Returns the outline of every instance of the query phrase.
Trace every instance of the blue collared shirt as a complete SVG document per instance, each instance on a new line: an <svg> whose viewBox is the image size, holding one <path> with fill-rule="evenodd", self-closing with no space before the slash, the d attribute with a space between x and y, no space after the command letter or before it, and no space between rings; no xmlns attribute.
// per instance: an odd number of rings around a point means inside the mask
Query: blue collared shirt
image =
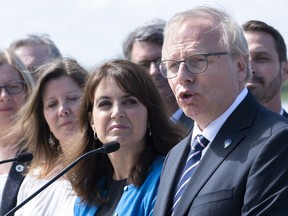
<svg viewBox="0 0 288 216"><path fill-rule="evenodd" d="M157 157L154 161L151 166L151 170L149 174L143 184L139 187L137 187L132 184L125 186L123 194L115 210L114 215L121 216L121 215L130 216L152 216L157 194L160 177L161 172L164 160L164 157ZM74 216L94 216L98 210L100 206L89 206L85 203L81 203L81 199L77 198L74 208Z"/></svg>

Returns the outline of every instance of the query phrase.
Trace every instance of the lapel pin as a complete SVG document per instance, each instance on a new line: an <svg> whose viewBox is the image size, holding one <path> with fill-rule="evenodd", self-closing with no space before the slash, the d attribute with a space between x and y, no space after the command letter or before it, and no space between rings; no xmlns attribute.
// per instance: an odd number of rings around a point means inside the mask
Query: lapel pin
<svg viewBox="0 0 288 216"><path fill-rule="evenodd" d="M232 144L232 140L230 139L228 139L224 141L224 149L228 147Z"/></svg>

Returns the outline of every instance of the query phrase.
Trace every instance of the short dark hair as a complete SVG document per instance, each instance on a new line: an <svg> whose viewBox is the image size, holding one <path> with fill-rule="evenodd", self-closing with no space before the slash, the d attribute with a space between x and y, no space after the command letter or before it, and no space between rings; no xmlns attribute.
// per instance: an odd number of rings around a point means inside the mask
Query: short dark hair
<svg viewBox="0 0 288 216"><path fill-rule="evenodd" d="M278 53L279 58L280 62L285 61L287 61L287 52L286 45L284 39L277 29L269 25L264 22L256 20L251 20L246 22L242 25L244 32L250 32L248 31L254 32L252 31L259 32L265 32L269 34L273 37L277 53Z"/></svg>
<svg viewBox="0 0 288 216"><path fill-rule="evenodd" d="M164 20L160 19L155 19L148 22L143 25L138 27L127 36L122 48L124 56L126 59L131 60L131 52L134 42L139 41L152 42L158 44L162 46L163 44L163 33L166 23Z"/></svg>

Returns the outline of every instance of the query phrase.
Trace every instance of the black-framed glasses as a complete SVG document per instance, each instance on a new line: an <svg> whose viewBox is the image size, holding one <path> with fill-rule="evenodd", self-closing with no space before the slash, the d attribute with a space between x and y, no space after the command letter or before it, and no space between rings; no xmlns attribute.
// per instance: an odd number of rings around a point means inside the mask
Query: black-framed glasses
<svg viewBox="0 0 288 216"><path fill-rule="evenodd" d="M151 65L151 63L155 63L156 65L159 64L160 60L161 62L161 57L158 57L158 58L151 60L147 60L138 62L138 66L139 65L145 69L149 69Z"/></svg>
<svg viewBox="0 0 288 216"><path fill-rule="evenodd" d="M5 88L6 92L11 95L13 95L21 93L23 91L26 84L26 82L22 80L14 80L16 81L11 81L5 84L0 84L0 90L2 90L2 88Z"/></svg>
<svg viewBox="0 0 288 216"><path fill-rule="evenodd" d="M158 66L161 73L163 77L167 78L167 79L176 77L178 73L180 65L183 61L187 70L192 73L196 74L204 72L207 69L208 65L208 61L207 57L212 56L219 56L229 54L226 52L217 52L215 53L195 54L187 57L186 59L180 61L172 60L164 60L158 63Z"/></svg>

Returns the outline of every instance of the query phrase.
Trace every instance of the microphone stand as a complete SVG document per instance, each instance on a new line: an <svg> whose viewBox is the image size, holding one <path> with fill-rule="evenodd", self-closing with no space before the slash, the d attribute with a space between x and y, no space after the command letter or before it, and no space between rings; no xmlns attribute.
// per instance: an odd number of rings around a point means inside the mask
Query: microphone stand
<svg viewBox="0 0 288 216"><path fill-rule="evenodd" d="M80 161L86 157L96 153L109 153L115 151L119 149L119 143L117 143L116 142L117 146L115 146L115 141L110 143L114 145L107 144L99 148L86 153L81 156L73 162L58 174L48 182L39 189L33 194L21 203L4 215L5 216L10 216L32 199L36 196L46 188L63 175L71 169Z"/></svg>
<svg viewBox="0 0 288 216"><path fill-rule="evenodd" d="M1 161L0 160L0 164L11 162L17 161L17 159L13 158L14 159L9 159Z"/></svg>
<svg viewBox="0 0 288 216"><path fill-rule="evenodd" d="M20 162L28 162L32 160L33 159L33 155L31 153L25 152L26 153L22 153L16 156L15 158L3 160L4 161L0 161L0 164L11 162L15 162L13 161Z"/></svg>

